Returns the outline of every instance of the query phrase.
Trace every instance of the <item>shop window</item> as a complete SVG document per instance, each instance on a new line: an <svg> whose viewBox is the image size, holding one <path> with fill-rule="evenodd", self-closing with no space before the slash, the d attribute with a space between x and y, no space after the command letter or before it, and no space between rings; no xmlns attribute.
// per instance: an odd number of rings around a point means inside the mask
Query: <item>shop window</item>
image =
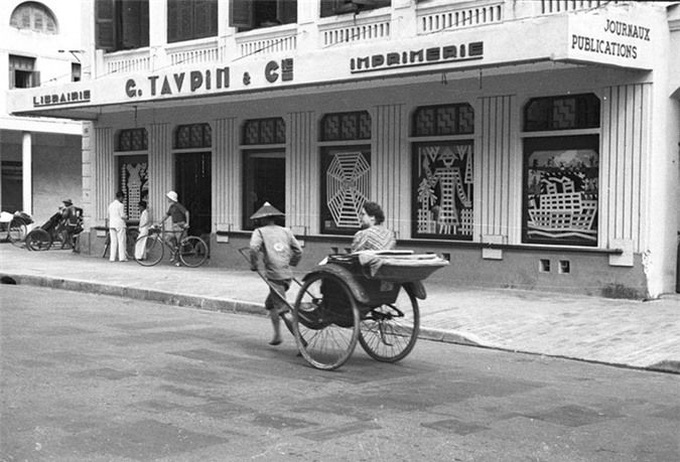
<svg viewBox="0 0 680 462"><path fill-rule="evenodd" d="M321 166L322 170L321 187L322 196L321 227L321 232L331 234L353 234L360 229L360 213L365 202L369 200L370 190L370 146L357 146L350 148L326 148L322 149Z"/></svg>
<svg viewBox="0 0 680 462"><path fill-rule="evenodd" d="M599 190L599 135L585 135L581 136L535 138L524 139L524 216L523 239L525 243L534 243L560 245L577 245L596 246L598 237L597 221Z"/></svg>
<svg viewBox="0 0 680 462"><path fill-rule="evenodd" d="M208 37L217 37L217 31L218 5L217 0L168 0L167 25L168 42L170 43Z"/></svg>
<svg viewBox="0 0 680 462"><path fill-rule="evenodd" d="M474 134L474 111L469 104L456 104L424 107L417 108L413 115L412 130L414 137L434 137L439 139L413 143L413 196L412 237L419 238L473 240L473 222L474 172L473 168L474 148L473 139L466 136Z"/></svg>
<svg viewBox="0 0 680 462"><path fill-rule="evenodd" d="M368 112L362 111L360 112L355 112L328 114L323 117L321 121L320 138L321 141L338 141L361 140L367 140L371 138L371 118Z"/></svg>
<svg viewBox="0 0 680 462"><path fill-rule="evenodd" d="M236 27L242 31L279 25L297 23L297 0L231 0L230 27Z"/></svg>
<svg viewBox="0 0 680 462"><path fill-rule="evenodd" d="M258 145L281 144L285 143L285 121L281 118L270 118L266 119L256 119L248 120L243 124L242 140L242 144L247 145Z"/></svg>
<svg viewBox="0 0 680 462"><path fill-rule="evenodd" d="M118 189L125 195L124 202L125 211L129 221L138 221L141 213L138 204L140 200L148 201L148 160L147 155L123 155L117 157Z"/></svg>
<svg viewBox="0 0 680 462"><path fill-rule="evenodd" d="M599 99L593 94L573 95L536 98L532 99L526 104L524 112L524 131L531 132L596 128L600 126L600 106Z"/></svg>
<svg viewBox="0 0 680 462"><path fill-rule="evenodd" d="M388 7L392 4L390 0L320 0L320 16L325 17L344 14L356 14L361 12L379 8Z"/></svg>
<svg viewBox="0 0 680 462"><path fill-rule="evenodd" d="M40 86L40 72L35 70L35 58L13 55L9 55L9 88L28 88Z"/></svg>
<svg viewBox="0 0 680 462"><path fill-rule="evenodd" d="M115 150L121 152L137 151L148 150L148 138L146 129L142 128L137 128L135 129L125 129L118 132L115 145Z"/></svg>
<svg viewBox="0 0 680 462"><path fill-rule="evenodd" d="M536 132L535 136L524 138L524 161L523 242L553 245L575 245L596 246L598 239L599 176L599 135L592 130L600 127L600 100L593 94L570 95L530 99L524 109L524 132ZM568 136L540 135L541 131L550 132L568 129L577 132ZM578 130L586 130L581 136Z"/></svg>
<svg viewBox="0 0 680 462"><path fill-rule="evenodd" d="M18 29L26 29L41 33L50 34L57 34L58 30L57 23L54 14L43 4L36 2L24 2L13 10L10 20L10 25Z"/></svg>
<svg viewBox="0 0 680 462"><path fill-rule="evenodd" d="M95 0L95 34L96 48L111 51L135 49L149 46L149 2L145 0Z"/></svg>
<svg viewBox="0 0 680 462"><path fill-rule="evenodd" d="M81 64L79 63L71 63L71 81L74 82L78 82L81 80L82 76Z"/></svg>
<svg viewBox="0 0 680 462"><path fill-rule="evenodd" d="M173 148L178 149L209 148L212 146L211 133L211 128L208 123L201 124L181 125L176 128L174 136Z"/></svg>

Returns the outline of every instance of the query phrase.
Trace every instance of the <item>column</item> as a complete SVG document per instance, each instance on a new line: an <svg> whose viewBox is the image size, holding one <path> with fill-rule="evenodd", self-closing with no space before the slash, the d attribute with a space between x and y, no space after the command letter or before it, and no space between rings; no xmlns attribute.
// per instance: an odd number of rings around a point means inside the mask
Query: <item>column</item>
<svg viewBox="0 0 680 462"><path fill-rule="evenodd" d="M23 211L31 215L33 214L32 207L32 134L29 132L24 132L22 138L22 205Z"/></svg>

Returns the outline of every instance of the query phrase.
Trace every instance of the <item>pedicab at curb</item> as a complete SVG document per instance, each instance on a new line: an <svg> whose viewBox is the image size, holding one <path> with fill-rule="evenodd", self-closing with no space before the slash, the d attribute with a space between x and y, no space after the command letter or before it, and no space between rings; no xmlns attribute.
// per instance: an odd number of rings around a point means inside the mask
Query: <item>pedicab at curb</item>
<svg viewBox="0 0 680 462"><path fill-rule="evenodd" d="M406 357L414 348L420 329L420 317L418 300L426 299L426 290L422 282L435 271L449 264L447 260L433 254L416 254L411 251L363 251L350 254L331 254L296 283L300 286L293 306L286 300L292 314L295 340L300 353L308 363L318 369L333 370L343 365L351 356L358 342L373 359L384 362L396 362ZM245 248L239 250L245 258L249 249ZM265 277L259 273L263 280L268 283Z"/></svg>

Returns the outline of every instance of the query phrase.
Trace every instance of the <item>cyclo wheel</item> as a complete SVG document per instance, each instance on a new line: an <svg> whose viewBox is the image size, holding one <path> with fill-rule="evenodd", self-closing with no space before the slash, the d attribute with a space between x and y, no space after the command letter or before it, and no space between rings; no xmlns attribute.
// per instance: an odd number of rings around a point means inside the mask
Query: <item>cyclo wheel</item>
<svg viewBox="0 0 680 462"><path fill-rule="evenodd" d="M14 245L19 247L23 244L27 234L27 228L25 224L20 222L16 219L12 219L8 226L8 240Z"/></svg>
<svg viewBox="0 0 680 462"><path fill-rule="evenodd" d="M384 304L374 308L363 314L360 324L359 342L367 354L376 360L384 362L396 362L407 356L412 350L415 345L419 333L420 323L419 310L417 298L402 285L396 301L392 304Z"/></svg>
<svg viewBox="0 0 680 462"><path fill-rule="evenodd" d="M139 237L136 242L141 242L146 239L144 246L145 248L143 256L139 259L135 257L136 262L143 266L153 266L159 263L163 257L164 253L164 245L162 238L159 234L149 234L151 235ZM133 255L134 257L134 250Z"/></svg>
<svg viewBox="0 0 680 462"><path fill-rule="evenodd" d="M197 267L203 264L206 260L208 255L208 251L206 243L201 238L194 236L188 236L181 240L178 253L179 258L183 265L190 267Z"/></svg>
<svg viewBox="0 0 680 462"><path fill-rule="evenodd" d="M303 357L314 367L323 370L333 370L344 364L352 354L358 341L360 314L355 300L347 284L336 276L323 273L314 273L309 276L299 290L293 311L294 334L298 348Z"/></svg>
<svg viewBox="0 0 680 462"><path fill-rule="evenodd" d="M29 250L38 251L44 251L49 250L52 244L52 239L49 233L45 230L41 228L36 228L29 233L26 237L26 245Z"/></svg>

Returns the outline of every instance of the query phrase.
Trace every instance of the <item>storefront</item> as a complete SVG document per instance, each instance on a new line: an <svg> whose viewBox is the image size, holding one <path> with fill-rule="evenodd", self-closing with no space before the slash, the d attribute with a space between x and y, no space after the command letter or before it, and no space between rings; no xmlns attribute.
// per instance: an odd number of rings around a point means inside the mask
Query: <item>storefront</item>
<svg viewBox="0 0 680 462"><path fill-rule="evenodd" d="M92 230L82 244L94 254L103 241L94 228L103 225L114 190L125 190L129 217L135 217L138 198L148 198L153 219L160 220L166 208L165 192L174 188L192 213L192 233L211 237L211 265L246 268L237 251L247 244L253 224L247 219L265 200L286 211L286 224L305 244L304 272L331 251L345 251L359 225L357 213L366 199L380 202L401 248L443 254L453 264L432 276L452 284L558 291L631 298L652 297L675 290L678 168L678 101L669 95L671 39L665 10L631 5L520 21L429 36L328 50L264 53L218 65L194 65L87 81L44 93L29 90L13 98L12 111L23 114L49 114L92 121L85 135L84 190L89 202L88 225Z"/></svg>

